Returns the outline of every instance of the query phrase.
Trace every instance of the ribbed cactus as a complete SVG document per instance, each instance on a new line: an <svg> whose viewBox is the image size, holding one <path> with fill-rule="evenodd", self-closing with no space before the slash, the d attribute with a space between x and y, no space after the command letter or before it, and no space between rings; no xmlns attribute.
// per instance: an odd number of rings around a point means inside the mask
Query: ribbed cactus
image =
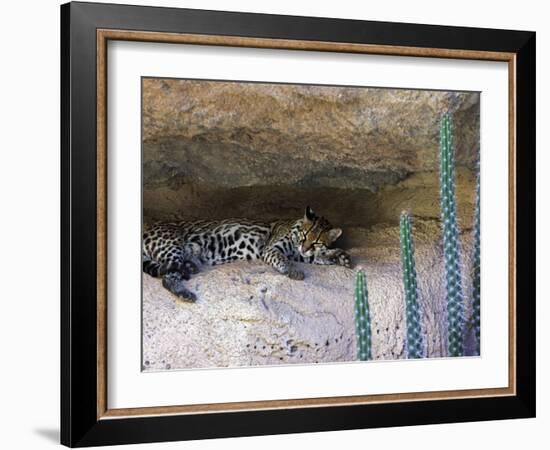
<svg viewBox="0 0 550 450"><path fill-rule="evenodd" d="M475 332L476 342L476 354L480 355L480 183L479 174L478 172L476 195L476 206L474 218L474 248L472 273L473 289L473 310L472 319Z"/></svg>
<svg viewBox="0 0 550 450"><path fill-rule="evenodd" d="M356 273L355 288L355 313L358 359L364 361L372 359L371 346L371 330L370 315L368 301L368 292L364 271L359 271Z"/></svg>
<svg viewBox="0 0 550 450"><path fill-rule="evenodd" d="M440 195L443 238L443 246L445 262L446 282L447 315L448 325L448 350L449 356L464 356L464 305L461 272L459 232L457 222L454 177L454 151L452 139L452 124L450 115L446 114L442 116L440 132Z"/></svg>
<svg viewBox="0 0 550 450"><path fill-rule="evenodd" d="M408 212L402 212L400 219L400 238L402 269L403 281L406 306L407 344L407 352L409 358L420 358L424 357L424 343L422 335L422 330L420 318L420 311L418 299L418 292L417 277L414 256L414 248L411 227L411 220Z"/></svg>

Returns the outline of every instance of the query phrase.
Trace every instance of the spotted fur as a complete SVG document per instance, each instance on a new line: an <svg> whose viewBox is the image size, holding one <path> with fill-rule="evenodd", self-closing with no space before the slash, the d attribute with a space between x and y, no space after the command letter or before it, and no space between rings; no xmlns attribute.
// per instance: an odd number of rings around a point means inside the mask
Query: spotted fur
<svg viewBox="0 0 550 450"><path fill-rule="evenodd" d="M294 280L302 280L305 274L292 263L296 261L317 264L334 264L350 267L350 259L347 253L340 249L330 247L342 233L341 229L335 228L325 219L316 215L308 206L303 218L296 221L278 221L267 223L245 220L199 221L157 224L143 234L143 271L155 277L162 277L163 286L180 298L187 301L196 301L196 296L185 287L184 281L189 279L191 275L198 272L198 267L203 264L216 265L239 260L262 260L280 273Z"/></svg>

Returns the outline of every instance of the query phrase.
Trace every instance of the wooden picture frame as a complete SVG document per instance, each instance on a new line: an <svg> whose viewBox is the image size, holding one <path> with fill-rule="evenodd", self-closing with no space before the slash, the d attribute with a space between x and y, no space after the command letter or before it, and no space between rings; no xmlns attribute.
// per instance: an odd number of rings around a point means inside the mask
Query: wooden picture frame
<svg viewBox="0 0 550 450"><path fill-rule="evenodd" d="M253 14L86 3L76 2L61 6L61 202L62 206L61 253L61 443L70 446L83 446L242 436L531 417L535 415L535 90L535 33L530 32ZM106 170L107 120L106 116L107 44L108 40L117 40L335 52L506 61L509 68L509 274L509 383L507 388L263 401L123 409L110 409L107 404L106 249Z"/></svg>

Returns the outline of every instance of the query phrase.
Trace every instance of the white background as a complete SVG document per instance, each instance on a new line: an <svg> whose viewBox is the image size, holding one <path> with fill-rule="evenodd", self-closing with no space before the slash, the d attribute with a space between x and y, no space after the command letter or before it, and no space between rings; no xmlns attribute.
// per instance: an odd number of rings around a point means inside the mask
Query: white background
<svg viewBox="0 0 550 450"><path fill-rule="evenodd" d="M500 226L508 220L508 168L506 154L508 147L508 63L500 62L405 58L377 55L346 55L330 53L285 51L265 49L243 49L128 42L115 42L108 45L108 140L108 312L108 408L120 408L169 405L376 394L500 387L508 386L508 281L507 228ZM481 92L481 197L482 255L482 358L444 358L416 361L375 362L367 364L290 365L258 368L243 367L226 370L192 370L150 373L138 371L141 364L141 310L137 307L141 292L141 226L141 201L136 193L142 188L140 147L141 141L141 75L211 79L215 78L283 82L465 90Z"/></svg>
<svg viewBox="0 0 550 450"><path fill-rule="evenodd" d="M3 256L0 268L3 282L0 336L2 369L0 377L1 421L0 445L5 448L41 448L55 445L58 439L59 405L59 121L59 2L52 0L7 2L2 9L1 45L2 53L0 112L2 160L0 164L0 189L3 205L1 227ZM549 140L542 125L550 121L547 105L550 101L550 88L543 81L550 79L548 56L550 48L549 15L541 2L536 0L487 2L465 0L448 7L438 1L413 1L357 2L352 0L303 2L281 0L268 2L199 0L153 2L160 5L287 14L533 30L537 31L537 107L538 227L537 276L543 281L550 270L550 265L543 253L550 251L548 233L539 232L550 219L544 197L549 190L549 179L542 170L550 165ZM142 445L136 448L230 449L336 447L360 448L371 447L444 449L481 448L515 449L519 447L545 448L550 418L548 379L550 375L549 354L543 343L550 343L550 328L543 323L550 313L548 284L540 283L537 290L538 326L538 407L538 419L447 425L219 440L200 442ZM154 3L132 0L136 4Z"/></svg>

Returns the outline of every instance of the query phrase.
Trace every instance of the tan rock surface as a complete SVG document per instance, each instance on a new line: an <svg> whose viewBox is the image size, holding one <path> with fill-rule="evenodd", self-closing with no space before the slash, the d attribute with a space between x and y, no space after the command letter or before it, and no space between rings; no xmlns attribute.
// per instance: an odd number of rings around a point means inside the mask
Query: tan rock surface
<svg viewBox="0 0 550 450"><path fill-rule="evenodd" d="M457 163L474 169L479 142L479 93L268 84L155 79L145 79L143 83L143 156L145 189L163 186L177 187L188 184L209 187L226 187L290 185L306 188L322 187L367 189L376 190L386 183L394 183L411 173L436 170L440 117L445 111L454 115Z"/></svg>

